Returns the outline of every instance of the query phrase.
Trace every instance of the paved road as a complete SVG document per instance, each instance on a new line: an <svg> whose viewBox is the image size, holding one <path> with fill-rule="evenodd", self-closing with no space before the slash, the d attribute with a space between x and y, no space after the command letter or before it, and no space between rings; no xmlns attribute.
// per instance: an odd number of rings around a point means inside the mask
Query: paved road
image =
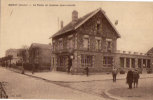
<svg viewBox="0 0 153 100"><path fill-rule="evenodd" d="M125 79L123 80L117 80L117 82L115 83L112 82L112 80L100 81L84 82L72 83L65 83L65 86L70 87L74 89L75 89L88 93L98 95L103 97L104 98L109 98L106 94L107 92L105 91L108 91L108 93L113 95L114 96L113 98L110 98L110 99L114 100L114 98L115 97L116 98L117 96L117 99L124 100L153 100L152 97L153 99L153 78L147 78L143 79L145 78L139 80L139 87L131 90L128 89L128 85L126 83Z"/></svg>
<svg viewBox="0 0 153 100"><path fill-rule="evenodd" d="M139 84L139 88L130 90L129 91L128 86L125 82L125 79L119 80L115 83L112 82L112 80L106 80L79 82L51 82L53 81L48 82L44 80L36 78L34 78L7 70L9 69L0 68L0 81L4 81L7 82L7 91L9 98L31 98L35 99L35 98L39 99L43 98L66 99L85 100L114 100L116 99L112 98L106 94L106 90L109 90L108 93L112 94L116 97L121 98L121 100L152 100L153 96L152 92L153 90L153 78L146 78L140 79ZM74 77L70 75L69 75L69 77Z"/></svg>
<svg viewBox="0 0 153 100"><path fill-rule="evenodd" d="M32 99L43 99L41 98L48 99L65 99L82 100L105 100L99 96L86 93L84 93L80 91L58 85L53 83L47 82L46 81L34 78L24 75L17 73L14 72L4 68L0 67L0 81L2 82L6 82L6 91L10 99L14 98L17 99L27 99L25 98Z"/></svg>

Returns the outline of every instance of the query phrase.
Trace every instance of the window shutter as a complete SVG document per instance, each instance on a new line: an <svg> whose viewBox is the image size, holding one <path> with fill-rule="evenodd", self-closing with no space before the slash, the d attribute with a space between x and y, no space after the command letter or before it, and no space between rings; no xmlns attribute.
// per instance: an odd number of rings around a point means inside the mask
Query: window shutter
<svg viewBox="0 0 153 100"><path fill-rule="evenodd" d="M99 50L101 50L101 47L102 43L101 42L103 41L100 40L99 46Z"/></svg>
<svg viewBox="0 0 153 100"><path fill-rule="evenodd" d="M110 47L111 52L112 50L112 42L111 40Z"/></svg>
<svg viewBox="0 0 153 100"><path fill-rule="evenodd" d="M90 49L90 39L88 37L88 49Z"/></svg>
<svg viewBox="0 0 153 100"><path fill-rule="evenodd" d="M107 52L107 48L108 44L105 40L104 49L104 51Z"/></svg>

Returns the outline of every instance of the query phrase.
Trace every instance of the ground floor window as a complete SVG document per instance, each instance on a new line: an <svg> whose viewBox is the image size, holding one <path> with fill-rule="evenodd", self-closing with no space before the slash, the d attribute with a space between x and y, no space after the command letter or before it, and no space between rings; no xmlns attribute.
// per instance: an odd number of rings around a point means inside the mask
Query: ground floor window
<svg viewBox="0 0 153 100"><path fill-rule="evenodd" d="M51 60L51 64L53 67L55 63L54 58L53 56Z"/></svg>
<svg viewBox="0 0 153 100"><path fill-rule="evenodd" d="M67 56L59 56L58 59L58 65L61 66L66 66L67 64Z"/></svg>
<svg viewBox="0 0 153 100"><path fill-rule="evenodd" d="M106 57L103 57L103 65L105 66L112 67L113 63L113 57L111 57L107 56L108 57L104 56Z"/></svg>
<svg viewBox="0 0 153 100"><path fill-rule="evenodd" d="M133 68L135 68L135 59L131 59L132 67Z"/></svg>
<svg viewBox="0 0 153 100"><path fill-rule="evenodd" d="M146 59L143 59L143 67L146 68Z"/></svg>
<svg viewBox="0 0 153 100"><path fill-rule="evenodd" d="M84 67L88 67L86 66L91 67L93 66L93 56L91 55L81 55L81 65Z"/></svg>
<svg viewBox="0 0 153 100"><path fill-rule="evenodd" d="M142 64L142 60L140 59L138 59L138 67L141 68Z"/></svg>
<svg viewBox="0 0 153 100"><path fill-rule="evenodd" d="M123 67L124 67L124 58L121 57L120 60L120 66Z"/></svg>
<svg viewBox="0 0 153 100"><path fill-rule="evenodd" d="M126 67L128 67L129 69L130 65L130 58L126 58Z"/></svg>
<svg viewBox="0 0 153 100"><path fill-rule="evenodd" d="M150 68L150 60L147 60L147 68Z"/></svg>

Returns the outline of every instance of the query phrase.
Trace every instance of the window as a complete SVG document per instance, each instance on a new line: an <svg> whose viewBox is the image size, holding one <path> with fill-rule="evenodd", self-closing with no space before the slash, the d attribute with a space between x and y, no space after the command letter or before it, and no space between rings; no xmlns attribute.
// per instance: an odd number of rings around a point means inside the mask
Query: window
<svg viewBox="0 0 153 100"><path fill-rule="evenodd" d="M66 56L59 56L58 61L59 66L65 66L66 64Z"/></svg>
<svg viewBox="0 0 153 100"><path fill-rule="evenodd" d="M100 24L101 24L99 20L98 19L96 27L97 29L97 34L101 33L100 32Z"/></svg>
<svg viewBox="0 0 153 100"><path fill-rule="evenodd" d="M113 64L113 57L104 57L103 60L103 64L106 66L111 67Z"/></svg>
<svg viewBox="0 0 153 100"><path fill-rule="evenodd" d="M52 63L53 67L55 62L54 61L54 56L52 59Z"/></svg>
<svg viewBox="0 0 153 100"><path fill-rule="evenodd" d="M93 63L93 56L91 55L81 55L81 65L84 67L88 67L86 66L91 67L92 67Z"/></svg>
<svg viewBox="0 0 153 100"><path fill-rule="evenodd" d="M96 43L95 47L96 45L96 50L100 50L101 48L101 38L96 37Z"/></svg>
<svg viewBox="0 0 153 100"><path fill-rule="evenodd" d="M124 58L120 57L120 67L124 67L124 62L125 64L124 59Z"/></svg>
<svg viewBox="0 0 153 100"><path fill-rule="evenodd" d="M71 37L69 40L68 38L67 47L68 49L72 49L73 47L73 41Z"/></svg>
<svg viewBox="0 0 153 100"><path fill-rule="evenodd" d="M133 57L131 60L132 68L135 68L135 59Z"/></svg>
<svg viewBox="0 0 153 100"><path fill-rule="evenodd" d="M106 51L108 52L112 52L112 39L106 39Z"/></svg>
<svg viewBox="0 0 153 100"><path fill-rule="evenodd" d="M73 47L73 35L69 35L68 37L67 46L68 49L72 49Z"/></svg>
<svg viewBox="0 0 153 100"><path fill-rule="evenodd" d="M111 41L108 41L108 46L106 47L110 48L111 46Z"/></svg>
<svg viewBox="0 0 153 100"><path fill-rule="evenodd" d="M52 44L53 51L55 51L55 43Z"/></svg>
<svg viewBox="0 0 153 100"><path fill-rule="evenodd" d="M129 69L130 65L130 58L126 58L126 67L128 67Z"/></svg>
<svg viewBox="0 0 153 100"><path fill-rule="evenodd" d="M59 41L59 48L60 50L63 49L63 41Z"/></svg>
<svg viewBox="0 0 153 100"><path fill-rule="evenodd" d="M88 38L84 38L83 43L83 47L86 49L88 49L88 45L89 39Z"/></svg>
<svg viewBox="0 0 153 100"><path fill-rule="evenodd" d="M150 59L148 59L147 62L147 67L150 68Z"/></svg>
<svg viewBox="0 0 153 100"><path fill-rule="evenodd" d="M141 68L142 64L142 59L138 59L138 67Z"/></svg>
<svg viewBox="0 0 153 100"><path fill-rule="evenodd" d="M70 39L69 40L69 47L70 49L73 48L73 42L72 38Z"/></svg>

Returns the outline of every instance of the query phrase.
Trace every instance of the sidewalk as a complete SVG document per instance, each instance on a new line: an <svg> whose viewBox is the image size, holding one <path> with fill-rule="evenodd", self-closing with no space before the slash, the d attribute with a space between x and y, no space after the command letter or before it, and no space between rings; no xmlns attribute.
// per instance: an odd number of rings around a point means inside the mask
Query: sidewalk
<svg viewBox="0 0 153 100"><path fill-rule="evenodd" d="M85 75L72 75L65 72L54 71L48 72L37 72L33 74L31 72L27 72L26 70L25 75L32 76L34 77L43 79L51 81L55 81L56 83L56 81L61 82L80 82L95 81L99 81L112 80L112 74L103 74L105 73L101 74L93 74L88 76L88 77ZM140 78L153 78L153 74L149 74L143 73L145 74L140 74ZM126 74L118 74L117 76L117 80L126 79ZM15 69L10 69L13 70Z"/></svg>

